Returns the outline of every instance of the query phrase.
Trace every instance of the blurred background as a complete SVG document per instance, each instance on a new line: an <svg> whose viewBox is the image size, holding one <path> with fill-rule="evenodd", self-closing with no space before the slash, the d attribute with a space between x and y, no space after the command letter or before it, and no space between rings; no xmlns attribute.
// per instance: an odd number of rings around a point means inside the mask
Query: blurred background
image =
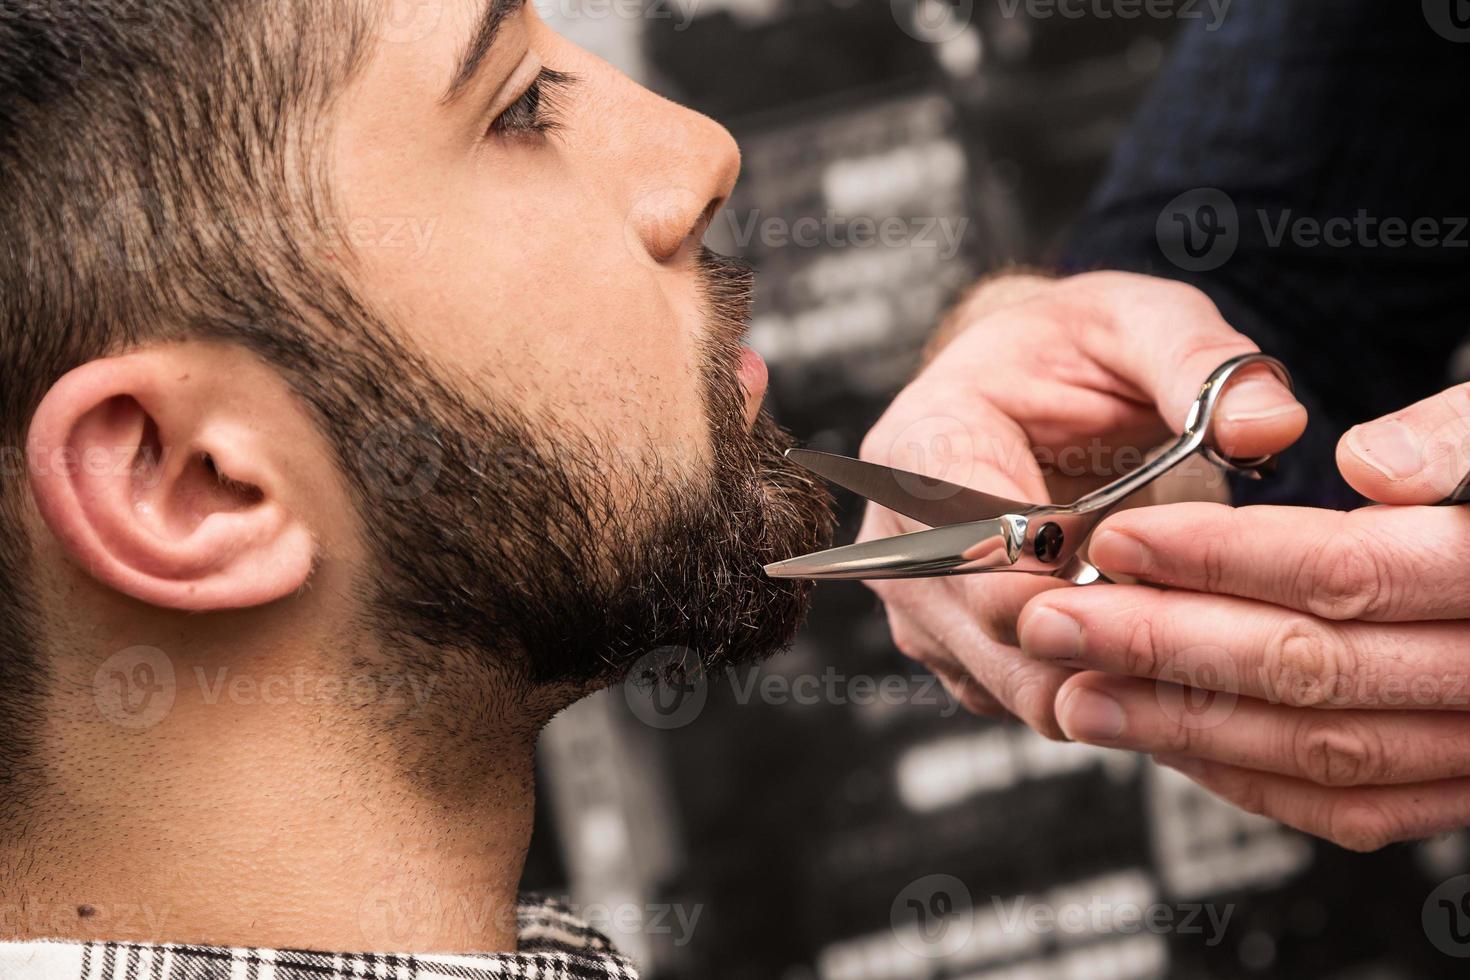
<svg viewBox="0 0 1470 980"><path fill-rule="evenodd" d="M1269 977L1356 980L1464 976L1464 964L1437 951L1420 920L1427 895L1445 878L1470 870L1470 844L1463 834L1358 857L1229 808L1142 757L1050 742L1015 724L967 716L931 678L893 650L878 602L859 584L822 586L795 652L733 677L691 678L680 690L616 689L580 704L553 723L541 741L541 809L525 886L569 897L655 980L900 980L904 978L995 980ZM955 296L980 275L1010 263L1043 263L1101 174L1113 145L1178 30L1204 30L1210 8L1194 4L1199 17L1062 16L1053 4L933 0L536 0L543 18L643 83L726 124L744 147L744 178L709 242L756 265L760 280L752 340L772 366L771 408L808 446L847 454L913 372L919 350ZM842 497L843 539L851 540L861 514L856 500Z"/></svg>

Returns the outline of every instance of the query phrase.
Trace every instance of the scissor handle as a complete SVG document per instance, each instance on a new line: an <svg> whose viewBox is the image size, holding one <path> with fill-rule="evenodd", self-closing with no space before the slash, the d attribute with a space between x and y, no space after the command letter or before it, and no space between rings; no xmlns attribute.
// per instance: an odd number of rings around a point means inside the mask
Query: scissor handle
<svg viewBox="0 0 1470 980"><path fill-rule="evenodd" d="M1294 382L1287 367L1278 359L1259 353L1252 353L1238 356L1224 363L1207 379L1186 420L1185 435L1198 431L1201 438L1199 448L1207 458L1218 465L1257 480L1273 467L1277 457L1270 455L1248 459L1240 459L1223 455L1208 443L1213 423L1213 414L1217 403L1236 373L1242 368L1258 364L1268 366L1289 390L1294 390Z"/></svg>
<svg viewBox="0 0 1470 980"><path fill-rule="evenodd" d="M1182 435L1158 456L1122 478L1076 501L1069 510L1089 514L1106 513L1137 491L1151 483L1201 449L1213 461L1232 470L1257 476L1275 461L1272 456L1241 460L1224 457L1206 444L1211 433L1216 405L1231 381L1242 368L1261 363L1271 368L1289 389L1294 388L1290 373L1281 361L1262 353L1249 353L1227 360L1211 374L1204 384L1186 419Z"/></svg>
<svg viewBox="0 0 1470 980"><path fill-rule="evenodd" d="M931 529L824 551L767 565L766 574L779 578L866 579L920 578L1007 570L1060 577L1080 586L1107 580L1079 555L1094 528L1120 503L1207 445L1217 400L1239 370L1255 363L1267 364L1290 387L1290 375L1279 361L1258 353L1232 358L1211 374L1190 411L1181 435L1157 456L1116 481L1066 506L1029 505L987 496L960 486L946 486L951 494L968 495L958 513L960 523L946 523L950 514L934 510L927 500L915 503L910 492L894 494L893 478L924 479L841 457L807 454L802 464L867 497L931 525ZM1260 471L1272 458L1233 460L1211 453L1223 465L1242 471ZM966 512L973 508L990 512L983 516ZM995 507L1014 508L995 513Z"/></svg>

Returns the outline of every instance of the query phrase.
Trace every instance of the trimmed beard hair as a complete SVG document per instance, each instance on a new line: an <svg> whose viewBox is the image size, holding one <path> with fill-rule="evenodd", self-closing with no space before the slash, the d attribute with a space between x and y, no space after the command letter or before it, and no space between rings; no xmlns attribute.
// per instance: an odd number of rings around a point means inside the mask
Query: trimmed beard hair
<svg viewBox="0 0 1470 980"><path fill-rule="evenodd" d="M698 475L671 472L651 450L631 455L618 433L580 434L546 418L531 418L488 391L478 404L455 392L422 363L395 364L390 378L363 362L348 365L359 379L355 403L325 412L329 428L345 456L379 568L367 594L373 630L424 670L464 669L487 676L522 710L546 717L588 691L618 682L645 653L669 649L711 671L756 661L789 646L807 610L809 583L767 578L764 564L823 547L833 530L830 497L822 485L782 455L793 442L764 411L748 432L738 368L753 286L749 267L704 249L699 272L708 316L701 344L702 390L713 451L712 466ZM328 360L356 357L340 350Z"/></svg>

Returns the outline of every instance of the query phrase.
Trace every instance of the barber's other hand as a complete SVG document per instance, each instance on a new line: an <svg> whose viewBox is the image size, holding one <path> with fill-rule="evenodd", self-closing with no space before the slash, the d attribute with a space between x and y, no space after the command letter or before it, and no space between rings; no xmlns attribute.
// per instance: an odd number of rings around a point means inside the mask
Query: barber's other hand
<svg viewBox="0 0 1470 980"><path fill-rule="evenodd" d="M1450 494L1470 471L1470 386L1461 386L1349 432L1338 445L1338 467L1356 490L1389 504L1348 513L1294 508L1226 508L1191 504L1129 511L1107 520L1094 535L1092 557L1101 567L1171 588L1108 586L1052 593L1027 606L1020 625L1023 647L1040 663L1082 669L1058 693L1062 728L1079 741L1152 753L1235 804L1358 851L1470 825L1470 507L1430 507Z"/></svg>
<svg viewBox="0 0 1470 980"><path fill-rule="evenodd" d="M1226 323L1207 296L1180 283L1118 273L1095 273L1057 281L1028 276L996 280L975 290L940 330L943 345L919 377L905 389L863 442L862 458L1024 501L1049 502L1053 495L1080 494L1139 464L1142 452L1179 431L1205 378L1227 359L1258 348ZM935 672L964 706L980 714L1007 710L1043 734L1062 738L1053 710L1056 692L1074 670L1028 659L1019 651L1016 622L1027 600L1060 584L1053 579L1017 574L992 574L941 579L871 583L885 604L897 648ZM1219 402L1216 431L1217 446L1230 455L1253 456L1282 451L1299 437L1306 425L1306 411L1269 371L1260 367L1242 376ZM920 526L883 508L870 505L858 540L868 540L918 530Z"/></svg>

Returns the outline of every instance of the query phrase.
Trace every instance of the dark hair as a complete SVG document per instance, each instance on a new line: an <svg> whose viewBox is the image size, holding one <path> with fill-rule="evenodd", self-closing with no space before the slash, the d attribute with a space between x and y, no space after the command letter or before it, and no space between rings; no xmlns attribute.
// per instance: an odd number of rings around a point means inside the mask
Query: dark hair
<svg viewBox="0 0 1470 980"><path fill-rule="evenodd" d="M22 517L29 505L24 448L29 420L51 384L75 366L144 343L190 337L231 339L282 365L294 380L310 379L323 330L362 334L350 291L314 266L306 238L327 227L331 204L315 154L324 143L320 120L368 47L371 18L356 0L0 0L0 357L0 444L7 451L0 483L0 707L0 785L27 777L41 666Z"/></svg>
<svg viewBox="0 0 1470 980"><path fill-rule="evenodd" d="M115 18L23 12L0 31L0 87L12 75L21 94L0 93L0 165L19 176L0 191L0 214L15 237L0 294L5 368L19 383L7 391L1 423L16 445L46 388L72 366L140 343L189 337L240 344L274 367L298 394L334 450L373 560L354 583L362 603L355 625L372 631L400 668L445 678L430 716L406 719L412 733L434 732L434 752L409 751L414 777L437 792L462 792L479 781L459 750L494 750L491 732L526 736L577 695L617 680L648 652L675 649L713 668L746 662L789 643L805 607L806 585L763 575L767 562L822 547L831 520L824 489L781 454L790 443L767 415L748 432L738 367L751 290L748 269L703 251L699 261L706 314L701 376L713 458L706 473L665 467L658 453L625 448L616 434L560 424L551 411L529 416L514 397L412 348L351 289L352 255L338 242L331 270L312 260L333 221L322 117L367 39L347 0L80 0L52 1L97 4ZM0 586L10 591L0 627L0 762L11 779L31 784L42 775L27 766L40 698L34 617L27 606L25 548L11 521L0 557ZM13 515L29 500L14 479L3 489ZM119 637L120 648L149 641Z"/></svg>

